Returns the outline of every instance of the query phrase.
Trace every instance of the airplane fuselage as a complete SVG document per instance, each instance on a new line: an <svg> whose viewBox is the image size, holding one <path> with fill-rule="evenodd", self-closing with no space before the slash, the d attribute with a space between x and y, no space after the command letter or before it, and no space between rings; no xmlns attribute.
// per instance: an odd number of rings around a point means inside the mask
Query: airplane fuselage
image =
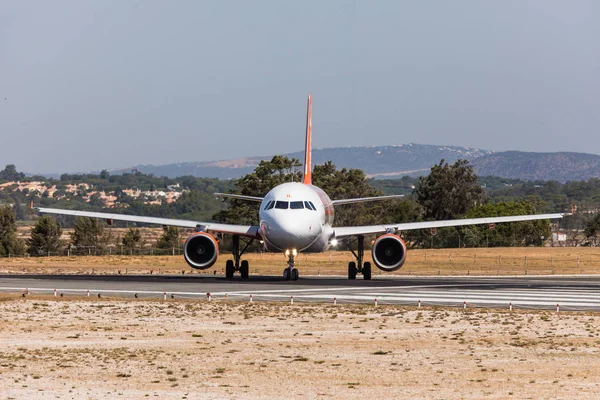
<svg viewBox="0 0 600 400"><path fill-rule="evenodd" d="M324 191L316 186L299 183L285 183L275 187L265 196L259 210L260 228L259 233L263 239L266 250L274 252L283 252L287 250L301 252L322 252L328 249L334 234L332 226L334 217L334 211L332 201Z"/></svg>

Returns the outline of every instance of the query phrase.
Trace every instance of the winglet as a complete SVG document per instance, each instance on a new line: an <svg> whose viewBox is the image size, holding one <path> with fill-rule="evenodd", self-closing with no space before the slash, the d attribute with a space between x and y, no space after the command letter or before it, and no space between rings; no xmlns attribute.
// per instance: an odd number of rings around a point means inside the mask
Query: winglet
<svg viewBox="0 0 600 400"><path fill-rule="evenodd" d="M304 164L303 179L302 183L308 185L312 184L312 176L311 153L311 136L312 126L311 122L312 116L312 97L309 93L308 98L307 109L306 132L305 153Z"/></svg>

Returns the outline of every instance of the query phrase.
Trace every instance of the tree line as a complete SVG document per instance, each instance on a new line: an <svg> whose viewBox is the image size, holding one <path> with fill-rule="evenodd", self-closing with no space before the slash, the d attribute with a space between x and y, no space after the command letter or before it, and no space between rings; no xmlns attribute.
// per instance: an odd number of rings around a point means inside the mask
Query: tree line
<svg viewBox="0 0 600 400"><path fill-rule="evenodd" d="M336 206L335 224L339 226L395 223L462 218L469 218L563 211L572 197L580 196L589 200L600 199L600 180L590 180L588 185L581 183L559 184L555 182L532 184L519 181L504 182L498 178L478 178L468 161L459 160L452 165L442 160L432 167L429 175L417 178L404 177L398 180L371 181L360 169L339 169L330 162L314 166L312 183L322 188L334 199L374 196L402 192L406 195L402 200L389 200L378 202ZM275 155L271 160L261 161L254 171L239 179L225 182L217 180L188 177L174 179L158 178L138 173L122 176L112 176L105 171L98 175L62 175L61 182L91 182L102 187L127 184L150 185L160 182L164 185L179 183L190 189L176 203L151 206L132 201L127 209L118 211L139 215L258 225L258 204L228 198L224 203L214 199L213 190L262 197L277 184L301 181L300 160ZM111 242L130 250L143 245L137 227L132 227L123 238L113 238L111 230L106 230L102 221L84 219L39 217L28 241L20 244L12 227L22 209L17 201L13 207L5 207L0 215L1 243L0 255L28 253L34 255L53 253L64 246L106 248ZM463 247L540 245L551 236L550 221L531 221L501 225L492 230L487 226L473 226L402 232L410 247ZM600 237L600 216L591 214L580 229L585 229L586 244L597 245ZM181 231L170 227L162 236L158 246L166 249L181 246ZM40 205L101 211L101 206L89 205L52 203L47 199L39 198ZM64 226L75 228L68 245L52 238L60 237ZM7 168L0 178L13 177L18 173L15 168ZM216 203L217 207L206 208L206 204Z"/></svg>
<svg viewBox="0 0 600 400"><path fill-rule="evenodd" d="M0 257L23 256L27 254L33 256L44 256L68 254L90 254L93 248L93 254L107 254L109 246L113 245L122 246L122 250L129 254L144 247L144 243L139 228L131 226L122 237L114 237L112 229L107 229L104 221L93 218L76 217L74 221L73 230L68 241L62 241L63 228L59 222L53 217L45 215L38 218L34 226L30 228L30 238L26 240L19 239L17 235L16 215L11 206L0 206ZM182 231L176 227L168 227L158 239L154 247L157 249L157 254L171 254L172 249L180 249L182 241Z"/></svg>
<svg viewBox="0 0 600 400"><path fill-rule="evenodd" d="M490 200L468 161L459 160L452 165L443 160L433 166L429 175L413 180L404 177L400 185L410 184L410 189L402 200L392 200L336 206L335 226L348 226L397 223L464 218L470 218L540 213L539 203L525 200L495 202ZM488 226L478 226L454 227L435 230L420 230L401 232L410 247L467 247L539 245L546 239L551 237L551 227L549 221L532 221L500 225L491 232ZM332 162L314 166L312 176L314 185L323 188L332 199L340 199L379 196L384 194L383 190L374 186L362 171L357 169L337 169ZM277 156L267 161L261 161L255 171L235 181L235 189L232 193L253 196L264 196L272 187L285 182L300 182L299 160ZM258 225L258 204L233 199L228 201L229 207L213 216L218 222Z"/></svg>

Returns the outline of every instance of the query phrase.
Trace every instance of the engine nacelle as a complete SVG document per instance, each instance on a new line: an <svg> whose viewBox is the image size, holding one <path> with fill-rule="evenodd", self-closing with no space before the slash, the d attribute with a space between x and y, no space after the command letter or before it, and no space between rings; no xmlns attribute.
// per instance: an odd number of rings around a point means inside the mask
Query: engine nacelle
<svg viewBox="0 0 600 400"><path fill-rule="evenodd" d="M406 259L407 250L405 242L398 236L393 234L384 234L376 239L372 248L372 257L374 262L378 268L384 271L389 272L395 271L401 268Z"/></svg>
<svg viewBox="0 0 600 400"><path fill-rule="evenodd" d="M186 261L192 268L204 270L209 268L216 262L219 250L218 243L212 235L204 232L200 232L189 237L184 244L184 257Z"/></svg>

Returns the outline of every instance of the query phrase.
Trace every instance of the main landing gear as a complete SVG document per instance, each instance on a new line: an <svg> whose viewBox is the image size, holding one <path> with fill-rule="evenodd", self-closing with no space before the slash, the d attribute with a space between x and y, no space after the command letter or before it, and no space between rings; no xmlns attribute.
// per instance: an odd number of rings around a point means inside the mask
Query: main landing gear
<svg viewBox="0 0 600 400"><path fill-rule="evenodd" d="M254 239L250 239L249 241L244 241L245 246L240 252L240 239L239 235L233 235L233 244L232 253L235 260L227 260L225 269L227 279L232 279L236 271L239 271L242 279L247 279L249 276L249 264L247 260L241 260L240 261L241 257L248 248Z"/></svg>
<svg viewBox="0 0 600 400"><path fill-rule="evenodd" d="M372 275L371 262L363 262L364 256L364 236L357 236L357 253L352 248L348 248L352 253L356 259L356 262L353 261L348 263L348 280L355 280L357 273L363 273L363 280L371 280Z"/></svg>
<svg viewBox="0 0 600 400"><path fill-rule="evenodd" d="M298 269L294 267L294 260L297 253L295 249L291 251L287 249L285 253L288 258L288 267L284 269L283 274L283 279L287 281L288 280L297 281L299 277L299 273Z"/></svg>

